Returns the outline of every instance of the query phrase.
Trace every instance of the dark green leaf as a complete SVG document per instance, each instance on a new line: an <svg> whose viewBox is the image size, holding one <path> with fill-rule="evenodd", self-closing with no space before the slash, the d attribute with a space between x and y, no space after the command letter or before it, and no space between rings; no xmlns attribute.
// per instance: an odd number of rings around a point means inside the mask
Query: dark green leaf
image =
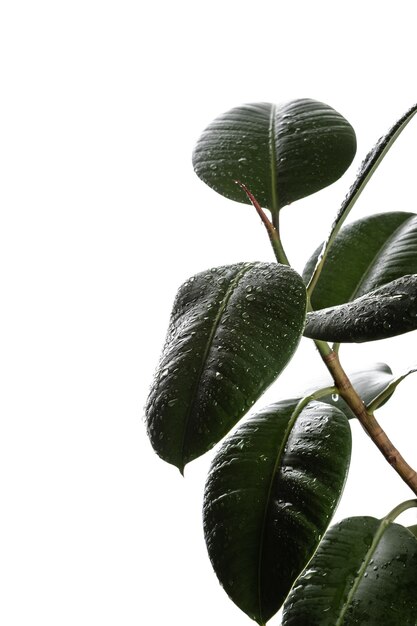
<svg viewBox="0 0 417 626"><path fill-rule="evenodd" d="M344 213L347 207L353 205L353 200L356 200L380 163L388 151L401 133L417 112L417 105L413 105L389 130L387 133L380 138L374 147L367 155L362 163L356 179L343 203L340 212Z"/></svg>
<svg viewBox="0 0 417 626"><path fill-rule="evenodd" d="M311 301L315 310L334 306L348 302L405 275L417 273L417 214L402 212L392 212L383 214L376 214L354 222L341 230L335 239L313 293ZM303 273L304 281L308 283L322 248L320 245L308 261Z"/></svg>
<svg viewBox="0 0 417 626"><path fill-rule="evenodd" d="M214 120L205 130L196 145L193 156L193 165L198 176L207 184L219 193L238 202L250 203L245 194L233 181L238 180L247 186L261 205L275 212L284 206L328 186L339 178L350 165L356 150L356 140L353 128L340 114L325 104L309 99L299 99L278 106L268 103L247 104L232 109Z"/></svg>
<svg viewBox="0 0 417 626"><path fill-rule="evenodd" d="M417 540L406 528L394 523L388 523L369 517L356 517L346 519L331 528L326 534L315 555L297 582L284 606L283 626L352 626L356 625L415 626L417 618Z"/></svg>
<svg viewBox="0 0 417 626"><path fill-rule="evenodd" d="M414 105L399 119L383 137L381 137L373 149L368 154L362 164L355 182L351 187L333 223L331 231L324 245L320 256L317 260L317 267L314 273L314 277L309 285L309 294L311 294L321 269L327 260L327 256L330 250L340 228L360 195L388 151L401 133L416 113L417 111L417 105Z"/></svg>
<svg viewBox="0 0 417 626"><path fill-rule="evenodd" d="M188 280L180 289L174 305L164 349L146 409L149 436L156 452L165 460L177 466L182 471L185 464L208 450L223 437L282 371L296 349L304 325L306 304L306 290L301 278L296 272L287 266L263 263L241 263L201 273Z"/></svg>
<svg viewBox="0 0 417 626"><path fill-rule="evenodd" d="M348 469L351 447L350 429L346 417L336 408L320 402L310 402L296 418L294 410L298 400L288 400L271 405L248 420L227 439L214 460L206 485L204 507L204 528L209 555L220 582L233 601L250 617L263 625L281 606L293 583L312 555L331 518L340 496Z"/></svg>
<svg viewBox="0 0 417 626"><path fill-rule="evenodd" d="M355 371L346 371L349 379L363 401L365 405L369 405L394 379L391 368L386 363L376 363L374 366ZM320 402L325 402L337 407L350 419L356 417L344 400L339 396L328 395L320 398ZM333 385L333 380L329 377L316 383L314 387L305 392L303 396L309 395L319 389L325 388ZM382 406L387 400L380 405Z"/></svg>
<svg viewBox="0 0 417 626"><path fill-rule="evenodd" d="M388 338L417 329L417 274L397 279L347 304L308 313L306 326L304 334L309 338L338 342L364 342Z"/></svg>

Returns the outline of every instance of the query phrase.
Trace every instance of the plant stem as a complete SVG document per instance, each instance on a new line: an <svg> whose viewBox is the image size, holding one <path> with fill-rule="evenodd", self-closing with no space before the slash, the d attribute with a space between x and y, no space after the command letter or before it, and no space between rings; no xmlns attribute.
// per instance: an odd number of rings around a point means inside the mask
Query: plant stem
<svg viewBox="0 0 417 626"><path fill-rule="evenodd" d="M279 225L278 210L274 214L274 223L271 222L254 196L246 186L241 181L235 180L236 184L239 185L246 194L260 217L266 229L277 261L282 264L290 265L280 239L279 230Z"/></svg>
<svg viewBox="0 0 417 626"><path fill-rule="evenodd" d="M417 496L417 473L405 460L395 447L377 421L372 412L368 411L365 405L354 388L341 365L338 354L339 344L334 344L335 350L331 348L327 342L319 340L313 340L322 359L334 381L338 392L353 412L366 432L393 468ZM275 225L271 223L258 203L251 193L243 184L236 181L247 194L266 227L278 262L284 262L280 259L285 257L285 263L289 264L278 235L278 213L274 214ZM304 405L313 398L309 397L301 400L295 411L301 411ZM307 291L307 312L312 310L310 295Z"/></svg>
<svg viewBox="0 0 417 626"><path fill-rule="evenodd" d="M332 376L340 394L356 416L364 429L392 467L417 496L417 473L405 460L390 440L372 413L368 412L363 402L352 385L341 365L337 353L331 350L331 353L321 357Z"/></svg>
<svg viewBox="0 0 417 626"><path fill-rule="evenodd" d="M332 351L328 343L322 340L314 340L315 345L321 356L323 360L325 356L329 355ZM309 312L313 310L311 303L311 300L309 295L307 292L307 312Z"/></svg>
<svg viewBox="0 0 417 626"><path fill-rule="evenodd" d="M277 250L281 259L280 262L285 264L290 265L289 261L287 257L284 249L281 242L279 224L279 212L278 210L272 214L273 224L274 230L276 234L277 242Z"/></svg>

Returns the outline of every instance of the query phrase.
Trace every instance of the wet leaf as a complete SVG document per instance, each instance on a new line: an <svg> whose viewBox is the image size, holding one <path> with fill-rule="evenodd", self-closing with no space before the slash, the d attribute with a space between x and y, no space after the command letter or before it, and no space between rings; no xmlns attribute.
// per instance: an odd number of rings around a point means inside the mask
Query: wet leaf
<svg viewBox="0 0 417 626"><path fill-rule="evenodd" d="M298 400L288 400L271 405L248 420L227 438L213 462L207 481L204 502L204 531L209 555L216 574L228 595L251 618L262 624L272 617L282 604L292 585L312 555L331 518L342 491L350 460L351 440L349 424L343 413L336 408L320 402L310 402L296 418L293 412Z"/></svg>
<svg viewBox="0 0 417 626"><path fill-rule="evenodd" d="M182 471L185 464L208 450L224 436L282 371L297 347L304 325L306 305L306 290L300 276L289 267L273 263L242 263L213 269L190 278L179 290L171 316L166 342L146 408L148 432L155 451L165 460L175 465Z"/></svg>
<svg viewBox="0 0 417 626"><path fill-rule="evenodd" d="M331 307L348 302L405 275L417 274L417 214L401 212L391 212L371 216L358 220L343 228L338 234L330 250L321 274L312 295L312 305L315 310ZM322 248L322 244L316 250L307 263L303 273L304 281L308 283Z"/></svg>
<svg viewBox="0 0 417 626"><path fill-rule="evenodd" d="M193 154L193 165L198 176L217 192L239 202L250 203L245 194L233 181L238 180L247 186L262 206L275 212L287 204L311 194L333 183L345 172L355 155L356 141L354 130L346 119L329 106L311 99L301 99L278 105L263 103L248 104L234 108L215 119L205 130L198 141Z"/></svg>
<svg viewBox="0 0 417 626"><path fill-rule="evenodd" d="M304 334L309 338L338 342L364 342L388 338L417 329L417 274L397 279L349 303L335 307L320 310L308 314Z"/></svg>
<svg viewBox="0 0 417 626"><path fill-rule="evenodd" d="M314 273L314 277L309 285L310 296L317 279L318 274L323 267L327 260L327 256L337 235L339 230L362 192L383 159L396 140L417 112L417 105L414 105L393 125L385 135L380 138L374 147L368 154L362 163L356 179L345 198L334 221L330 232L317 259L317 267ZM310 275L314 271L311 268Z"/></svg>
<svg viewBox="0 0 417 626"><path fill-rule="evenodd" d="M315 555L295 585L284 606L283 626L348 626L380 624L384 626L415 626L417 618L417 540L408 530L399 524L389 523L370 517L353 517L344 520L330 529L326 534Z"/></svg>

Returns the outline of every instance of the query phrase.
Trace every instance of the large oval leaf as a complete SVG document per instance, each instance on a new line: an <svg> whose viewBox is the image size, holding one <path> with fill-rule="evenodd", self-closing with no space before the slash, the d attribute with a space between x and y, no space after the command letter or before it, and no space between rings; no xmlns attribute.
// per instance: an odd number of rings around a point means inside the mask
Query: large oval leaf
<svg viewBox="0 0 417 626"><path fill-rule="evenodd" d="M162 458L175 465L182 471L185 464L208 450L223 437L281 372L297 347L304 323L306 306L306 290L301 278L296 272L287 266L263 263L241 263L217 268L194 276L180 288L173 309L164 350L146 408L148 431L153 447Z"/></svg>
<svg viewBox="0 0 417 626"><path fill-rule="evenodd" d="M417 541L410 531L399 525L368 517L347 518L331 528L326 534L316 553L289 596L284 607L283 626L352 626L356 625L415 626L417 619Z"/></svg>
<svg viewBox="0 0 417 626"><path fill-rule="evenodd" d="M278 106L270 103L258 103L239 106L216 118L205 130L196 145L193 156L194 169L202 180L219 193L238 202L249 203L247 196L235 183L237 179L246 185L261 205L275 212L284 206L328 186L339 178L349 166L355 154L356 142L354 130L346 119L329 106L311 99L299 99Z"/></svg>
<svg viewBox="0 0 417 626"><path fill-rule="evenodd" d="M304 334L309 338L338 342L364 342L388 338L417 329L417 274L397 279L347 304L308 313L306 326Z"/></svg>
<svg viewBox="0 0 417 626"><path fill-rule="evenodd" d="M219 580L230 597L246 614L261 624L265 623L281 606L293 583L311 557L329 522L340 496L348 469L351 446L350 429L346 417L336 408L320 402L312 402L296 417L294 410L298 400L288 400L271 405L247 421L226 440L213 462L206 485L204 505L204 529L209 555Z"/></svg>
<svg viewBox="0 0 417 626"><path fill-rule="evenodd" d="M347 375L353 386L364 403L367 406L388 387L389 384L393 382L395 378L390 367L384 363L378 363L363 369L351 371L347 370ZM337 407L350 419L357 417L340 395L334 394L320 397L320 402L325 402ZM317 390L332 386L333 382L330 376L318 382L313 387L306 391L303 395L308 395ZM387 398L380 406L382 406L389 399Z"/></svg>
<svg viewBox="0 0 417 626"><path fill-rule="evenodd" d="M405 275L417 273L417 214L402 212L391 212L383 214L377 214L356 221L342 229L338 234L330 250L326 261L311 298L313 309L322 309L348 302ZM319 246L308 261L303 273L304 280L307 284L317 263L322 247Z"/></svg>

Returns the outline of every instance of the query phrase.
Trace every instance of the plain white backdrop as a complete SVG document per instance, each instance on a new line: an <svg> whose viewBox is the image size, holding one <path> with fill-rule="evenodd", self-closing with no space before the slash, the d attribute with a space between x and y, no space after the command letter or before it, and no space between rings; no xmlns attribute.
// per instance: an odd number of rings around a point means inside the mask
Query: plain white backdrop
<svg viewBox="0 0 417 626"><path fill-rule="evenodd" d="M358 132L358 153L353 166L337 184L284 210L284 244L298 270L326 233L362 158L382 133L417 99L415 76L415 20L409 18L413 2L359 3L212 0L208 3L74 0L70 2L4 0L0 7L0 197L0 623L5 626L100 626L249 624L249 620L224 596L206 556L201 525L202 492L212 453L186 467L185 478L154 455L147 440L143 420L143 408L163 341L176 288L189 276L208 267L246 260L273 260L263 228L250 207L225 200L201 183L191 170L191 151L200 132L218 114L244 102L279 102L304 96L324 101L343 113ZM336 519L350 515L383 515L411 494L355 424L351 474ZM416 166L417 124L414 120L402 135L354 208L352 220L375 211L417 210ZM410 377L380 414L382 423L409 462L417 466L415 383ZM342 348L341 356L346 366L386 360L397 373L417 361L415 333L385 342ZM257 406L288 396L325 371L308 341Z"/></svg>

